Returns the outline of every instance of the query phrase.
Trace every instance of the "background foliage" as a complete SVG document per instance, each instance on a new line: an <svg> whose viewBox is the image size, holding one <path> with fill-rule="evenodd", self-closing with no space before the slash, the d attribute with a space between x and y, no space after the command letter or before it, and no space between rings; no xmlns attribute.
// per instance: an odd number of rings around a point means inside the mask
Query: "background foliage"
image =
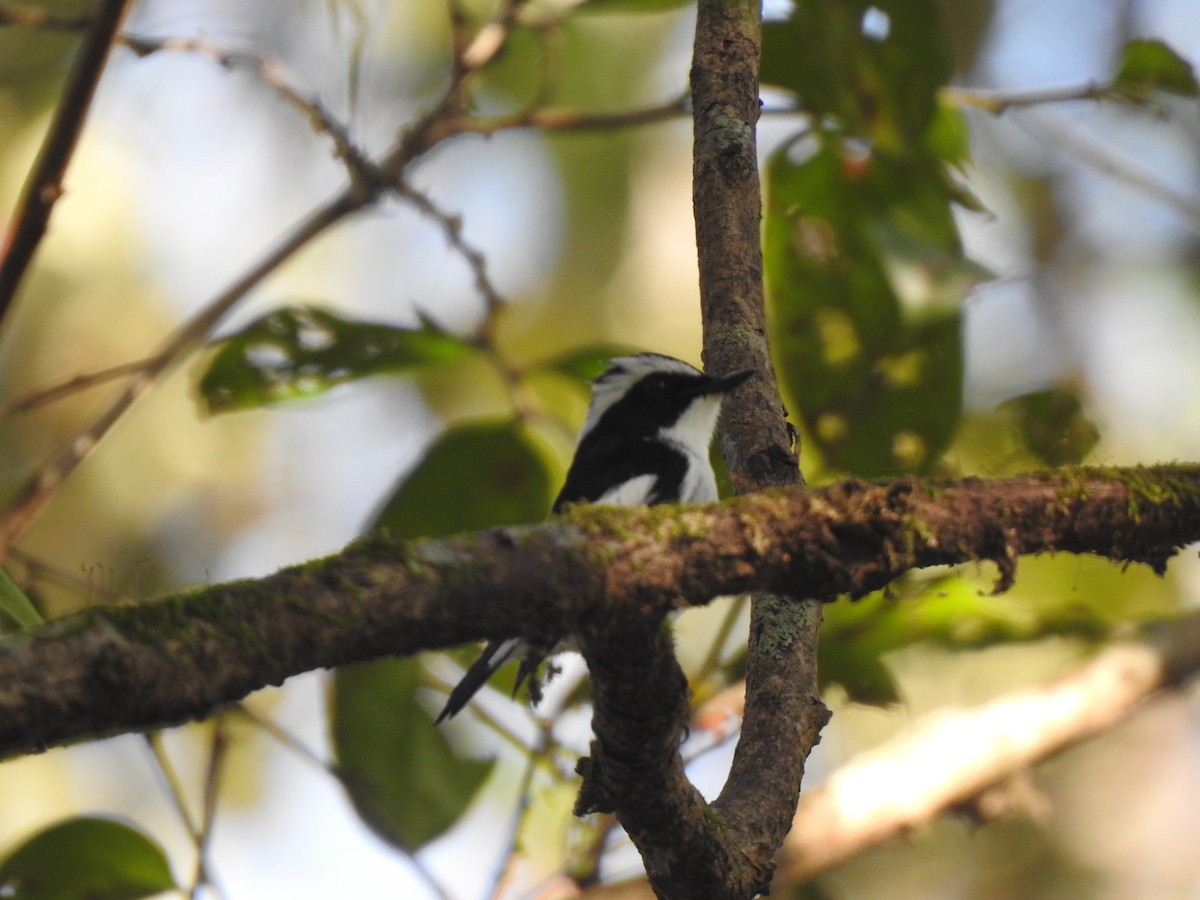
<svg viewBox="0 0 1200 900"><path fill-rule="evenodd" d="M695 359L699 333L690 211L686 81L692 12L682 2L525 3L500 52L469 85L473 127L422 156L404 173L412 194L389 197L310 244L241 303L208 347L158 386L69 481L17 547L0 607L23 625L28 597L48 617L94 602L144 602L169 586L250 575L336 548L373 522L405 534L439 534L544 517L572 449L590 378L611 353L648 348ZM1200 417L1182 385L1195 383L1197 198L1196 60L1200 21L1188 3L873 2L798 2L771 8L764 41L765 258L775 355L811 483L912 471L993 476L1047 464L1196 458ZM611 823L571 821L573 759L586 735L586 683L570 660L536 719L498 692L444 731L428 725L456 668L434 656L303 678L223 718L146 741L130 737L0 766L0 884L43 856L76 857L79 841L110 847L107 896L148 896L173 881L235 896L321 896L362 878L359 894L482 895L515 846L508 884L527 890L563 873L632 876L637 867ZM486 35L502 4L401 2L139 4L125 31L150 38L205 36L206 44L142 53L116 48L52 229L3 335L0 455L8 493L103 409L109 383L29 409L12 405L47 385L147 356L174 324L204 305L346 180L327 133L280 96L279 81L341 122L357 146L376 154L442 95L457 41ZM1196 566L1180 559L1166 580L1075 558L1023 561L1014 590L991 597L992 571L923 572L863 601L829 608L820 663L834 717L808 781L930 709L996 696L1059 672L1131 624L1167 618L1191 602ZM1037 773L1051 804L976 833L948 818L904 846L875 851L823 878L820 889L849 896L1048 895L1173 896L1196 890L1194 712L1184 699L1160 704L1120 732ZM77 39L71 29L0 27L0 209L13 209ZM730 601L682 618L677 642L699 706L739 676L741 607ZM700 718L687 751L700 783L719 783L727 735ZM79 814L120 814L135 830L99 819L69 820ZM532 110L547 112L540 128L517 127Z"/></svg>

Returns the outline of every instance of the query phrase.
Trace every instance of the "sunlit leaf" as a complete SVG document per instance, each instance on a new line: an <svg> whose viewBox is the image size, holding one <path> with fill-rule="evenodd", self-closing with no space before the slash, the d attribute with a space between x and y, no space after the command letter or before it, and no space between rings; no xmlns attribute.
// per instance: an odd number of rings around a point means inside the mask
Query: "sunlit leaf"
<svg viewBox="0 0 1200 900"><path fill-rule="evenodd" d="M216 413L256 407L316 395L349 381L374 375L405 373L424 367L455 362L477 351L472 345L425 322L415 329L350 320L316 307L285 307L264 316L217 344L217 351L200 381L199 392L208 413Z"/></svg>
<svg viewBox="0 0 1200 900"><path fill-rule="evenodd" d="M545 459L530 431L516 419L467 423L450 428L434 442L414 470L406 475L376 516L372 525L386 527L403 536L438 536L506 524L539 521L547 515L552 498L550 478Z"/></svg>
<svg viewBox="0 0 1200 900"><path fill-rule="evenodd" d="M82 817L67 820L43 830L12 852L0 865L0 897L27 898L31 900L130 900L153 896L176 887L165 855L158 845L136 830L112 820Z"/></svg>
<svg viewBox="0 0 1200 900"><path fill-rule="evenodd" d="M1123 48L1117 72L1111 87L1128 94L1145 95L1156 89L1195 98L1200 92L1195 72L1192 65L1164 42L1150 39L1138 39L1127 42Z"/></svg>
<svg viewBox="0 0 1200 900"><path fill-rule="evenodd" d="M0 612L7 616L21 628L33 628L45 623L44 619L36 607L25 593L12 579L4 569L0 567Z"/></svg>
<svg viewBox="0 0 1200 900"><path fill-rule="evenodd" d="M332 682L330 724L336 763L343 784L360 817L384 840L411 853L442 834L458 821L493 768L493 762L475 760L459 755L441 730L433 727L429 716L416 699L421 682L421 666L418 659L408 658L341 667Z"/></svg>
<svg viewBox="0 0 1200 900"><path fill-rule="evenodd" d="M885 655L913 644L930 644L952 650L975 649L1060 637L1090 643L1110 638L1115 628L1127 627L1130 622L1154 622L1168 620L1179 611L1179 594L1146 568L1124 568L1099 560L1083 563L1077 558L1022 558L1014 587L1003 595L993 594L991 577L974 574L952 574L932 579L922 574L911 575L859 600L826 605L818 666L823 685L839 684L853 701L874 705L891 702L894 690Z"/></svg>

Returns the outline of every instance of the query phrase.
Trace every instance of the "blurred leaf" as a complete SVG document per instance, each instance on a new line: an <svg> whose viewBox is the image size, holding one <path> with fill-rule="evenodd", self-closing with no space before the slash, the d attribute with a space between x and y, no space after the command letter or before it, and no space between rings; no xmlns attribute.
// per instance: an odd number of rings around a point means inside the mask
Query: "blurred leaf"
<svg viewBox="0 0 1200 900"><path fill-rule="evenodd" d="M1161 40L1137 39L1125 43L1116 75L1112 84L1114 89L1130 94L1145 95L1157 89L1195 98L1200 91L1195 73L1190 63Z"/></svg>
<svg viewBox="0 0 1200 900"><path fill-rule="evenodd" d="M969 136L963 115L939 102L938 92L952 74L952 53L942 29L938 0L798 0L788 21L764 23L763 80L794 92L813 123L810 130L776 153L769 164L764 256L780 375L818 451L832 466L866 476L883 476L932 467L951 441L961 413L962 354L958 305L964 293L984 273L964 259L953 211L954 203L977 209L980 202L951 176L948 166L962 168L968 160Z"/></svg>
<svg viewBox="0 0 1200 900"><path fill-rule="evenodd" d="M1089 454L1098 442L1100 434L1097 426L1085 413L1078 395L1073 391L1063 388L1054 388L1021 396L1005 403L1000 407L1015 414L1019 431L1029 449L1048 465L1057 466L1079 463Z"/></svg>
<svg viewBox="0 0 1200 900"><path fill-rule="evenodd" d="M176 888L168 863L160 847L141 833L120 823L104 819L81 817L67 820L42 831L17 848L0 866L0 896L32 900L133 900L154 895Z"/></svg>
<svg viewBox="0 0 1200 900"><path fill-rule="evenodd" d="M315 307L285 307L260 318L236 334L217 343L218 348L200 382L199 392L209 414L251 408L319 394L345 382L374 375L410 372L417 368L454 362L476 352L474 347L460 338L444 332L425 320L418 330L349 320Z"/></svg>
<svg viewBox="0 0 1200 900"><path fill-rule="evenodd" d="M963 260L940 163L929 160L885 158L846 144L838 136L818 133L772 156L769 169L764 255L780 374L820 452L832 466L871 478L930 467L951 442L961 411L962 350L957 300L978 273ZM897 288L903 283L911 293L918 284L924 309L906 313Z"/></svg>
<svg viewBox="0 0 1200 900"><path fill-rule="evenodd" d="M937 112L937 91L953 74L952 54L941 25L941 14L936 0L845 0L835 3L824 0L796 0L790 19L763 23L762 81L794 92L815 120L832 119L838 128L891 152L918 145Z"/></svg>
<svg viewBox="0 0 1200 900"><path fill-rule="evenodd" d="M458 820L490 772L492 764L458 756L416 698L421 669L418 659L385 661L340 669L334 679L332 728L339 766L358 814L386 840L411 852L444 832ZM405 477L374 519L373 527L386 527L404 536L437 536L506 524L544 519L550 504L550 483L545 463L528 429L517 419L456 425L438 438L415 469Z"/></svg>
<svg viewBox="0 0 1200 900"><path fill-rule="evenodd" d="M336 763L343 784L359 816L385 841L410 853L444 833L457 822L492 771L494 763L460 756L446 738L444 731L433 727L430 716L416 700L421 681L420 660L408 658L341 667L332 682L330 724Z"/></svg>
<svg viewBox="0 0 1200 900"><path fill-rule="evenodd" d="M1022 558L1015 586L1005 595L992 594L986 579L957 574L932 579L919 573L897 581L886 591L875 592L857 601L826 605L818 665L822 685L841 684L852 701L875 705L893 701L887 691L896 691L883 657L913 643L931 643L951 650L974 649L1064 636L1092 643L1110 638L1114 629L1135 622L1161 621L1174 615L1180 601L1171 587L1148 570L1128 569L1097 560L1086 564L1075 558Z"/></svg>
<svg viewBox="0 0 1200 900"><path fill-rule="evenodd" d="M961 169L969 160L970 140L970 131L966 118L965 112L961 109L939 102L936 113L925 134L925 144L939 160ZM979 202L972 197L974 204ZM976 209L976 205L968 208Z"/></svg>
<svg viewBox="0 0 1200 900"><path fill-rule="evenodd" d="M549 371L580 382L587 385L605 371L610 360L617 357L643 352L627 345L613 344L599 344L577 349L541 362L534 368L538 371Z"/></svg>
<svg viewBox="0 0 1200 900"><path fill-rule="evenodd" d="M552 501L550 479L545 460L535 444L536 439L518 419L469 423L452 427L436 439L416 468L405 477L374 518L372 527L386 527L405 537L433 537L494 526L539 521L547 515Z"/></svg>
<svg viewBox="0 0 1200 900"><path fill-rule="evenodd" d="M4 569L0 566L0 612L12 619L19 627L27 629L43 625L46 621L25 593L12 579Z"/></svg>
<svg viewBox="0 0 1200 900"><path fill-rule="evenodd" d="M865 652L866 646L849 645L840 643L834 638L822 638L818 655L818 670L822 686L833 684L840 685L846 691L847 699L855 703L870 706L884 707L901 702L899 688L886 665L877 654Z"/></svg>

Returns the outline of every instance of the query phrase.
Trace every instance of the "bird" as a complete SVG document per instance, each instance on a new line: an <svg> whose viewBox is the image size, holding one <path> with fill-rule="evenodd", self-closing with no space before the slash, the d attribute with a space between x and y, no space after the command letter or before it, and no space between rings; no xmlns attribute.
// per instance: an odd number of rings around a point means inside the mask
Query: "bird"
<svg viewBox="0 0 1200 900"><path fill-rule="evenodd" d="M709 452L723 398L753 375L753 370L742 370L723 375L708 375L682 360L656 353L642 353L610 359L607 369L592 382L592 396L563 487L551 507L555 515L571 504L650 505L666 503L711 503L719 498ZM435 725L457 714L500 666L519 654L521 661L513 694L541 663L539 654L518 637L491 641L449 695Z"/></svg>

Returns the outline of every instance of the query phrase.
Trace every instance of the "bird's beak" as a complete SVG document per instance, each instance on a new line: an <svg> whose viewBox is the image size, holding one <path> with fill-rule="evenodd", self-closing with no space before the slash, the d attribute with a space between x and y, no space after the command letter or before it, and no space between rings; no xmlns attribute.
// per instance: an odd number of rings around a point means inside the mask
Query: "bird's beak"
<svg viewBox="0 0 1200 900"><path fill-rule="evenodd" d="M756 371L747 369L720 376L709 376L709 381L702 393L708 394L723 394L731 391L754 375Z"/></svg>

